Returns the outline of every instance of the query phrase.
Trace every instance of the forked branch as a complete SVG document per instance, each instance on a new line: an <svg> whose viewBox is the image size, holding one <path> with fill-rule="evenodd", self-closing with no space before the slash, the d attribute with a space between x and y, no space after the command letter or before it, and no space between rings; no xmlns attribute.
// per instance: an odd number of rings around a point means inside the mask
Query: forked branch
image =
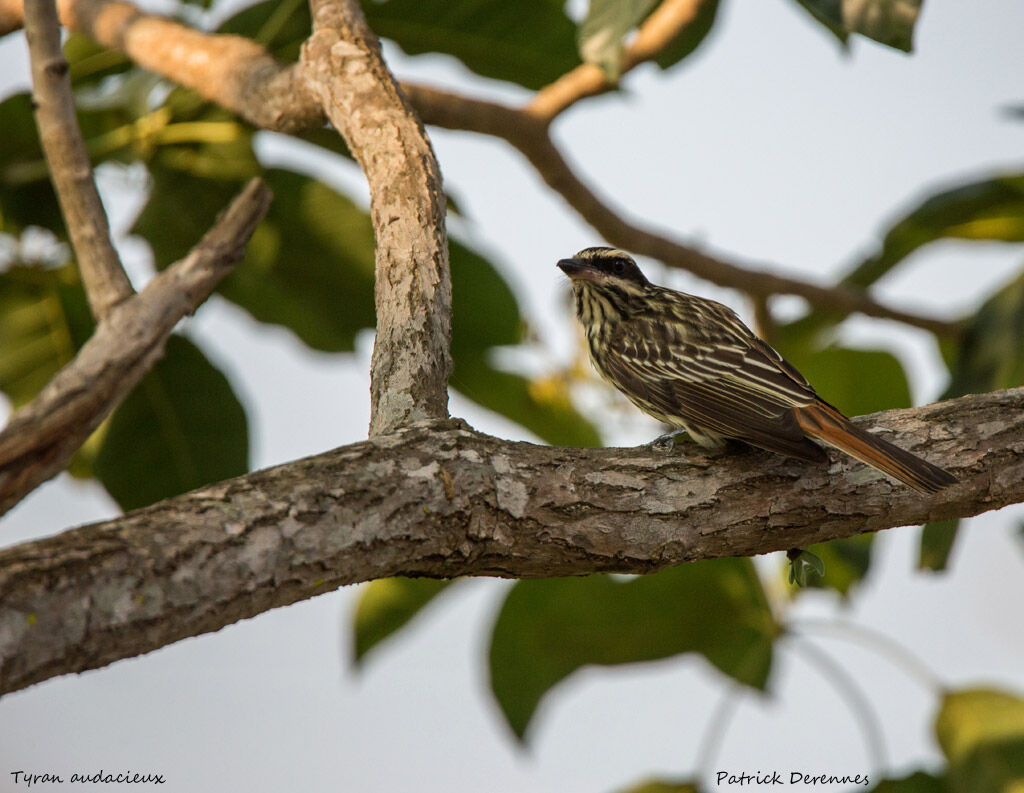
<svg viewBox="0 0 1024 793"><path fill-rule="evenodd" d="M65 468L76 450L123 399L161 356L167 338L180 318L195 311L243 254L245 245L265 213L272 197L269 190L259 179L253 179L191 252L152 280L142 292L116 305L99 323L92 337L34 400L14 413L0 434L0 515L6 512L32 490Z"/></svg>

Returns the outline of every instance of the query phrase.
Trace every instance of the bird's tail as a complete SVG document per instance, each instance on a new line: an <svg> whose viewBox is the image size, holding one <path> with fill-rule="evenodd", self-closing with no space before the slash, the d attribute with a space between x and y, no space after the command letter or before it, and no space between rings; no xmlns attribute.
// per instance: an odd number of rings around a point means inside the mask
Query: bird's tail
<svg viewBox="0 0 1024 793"><path fill-rule="evenodd" d="M796 408L795 412L800 426L804 433L835 447L866 464L893 477L919 492L932 493L956 483L957 479L944 470L880 438L860 429L827 403L820 401L812 405Z"/></svg>

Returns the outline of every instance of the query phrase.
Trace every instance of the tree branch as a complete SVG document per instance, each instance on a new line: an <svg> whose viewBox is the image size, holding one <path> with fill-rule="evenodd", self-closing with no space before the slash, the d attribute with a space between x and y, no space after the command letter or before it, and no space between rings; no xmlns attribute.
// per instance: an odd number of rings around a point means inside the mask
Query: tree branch
<svg viewBox="0 0 1024 793"><path fill-rule="evenodd" d="M269 207L271 192L259 179L252 180L191 252L152 280L142 292L115 306L99 323L92 337L34 400L14 413L0 435L0 514L5 513L33 489L65 468L72 455L163 354L164 343L178 321L201 304L244 252L244 246Z"/></svg>
<svg viewBox="0 0 1024 793"><path fill-rule="evenodd" d="M603 202L573 171L549 136L548 127L552 110L592 94L593 77L571 77L556 91L554 82L540 107L519 109L406 82L400 86L426 124L496 136L516 147L554 190L611 244L660 260L669 266L686 270L710 282L764 297L780 293L800 296L816 307L842 314L857 313L898 321L948 338L960 334L961 324L906 312L876 302L866 292L837 287L825 287L769 272L767 266L738 265L630 223ZM124 0L61 0L60 9L64 24L126 54L142 66L192 89L263 128L292 133L323 125L326 119L319 99L296 66L280 65L255 43L236 36L204 34L174 22L145 14ZM638 48L631 57L631 66L655 56L655 44L671 40L688 13L696 12L697 0L669 0L651 15L634 44ZM0 0L0 34L15 29L21 23L21 0Z"/></svg>
<svg viewBox="0 0 1024 793"><path fill-rule="evenodd" d="M603 571L643 573L690 560L763 553L907 524L972 515L1024 500L1024 388L863 417L857 421L955 473L962 483L933 496L922 496L843 456L825 468L753 450L710 453L689 446L671 455L647 449L565 449L510 442L477 433L457 421L432 422L198 490L112 520L0 551L0 692L13 691L56 675L99 667L351 583L398 575L445 577L472 575L523 577L578 575Z"/></svg>
<svg viewBox="0 0 1024 793"><path fill-rule="evenodd" d="M133 4L122 0L58 0L59 19L68 29L88 35L103 46L122 52L143 68L164 76L195 91L205 99L217 103L262 128L287 133L295 133L322 126L327 119L317 98L312 94L299 64L281 65L255 42L240 36L207 34L168 19L143 12ZM23 0L0 0L0 36L15 30L23 23Z"/></svg>
<svg viewBox="0 0 1024 793"><path fill-rule="evenodd" d="M365 173L369 185L376 242L375 291L377 325L371 372L371 435L386 433L413 422L447 417L447 382L450 371L451 289L445 221L445 200L438 166L425 131L381 58L379 42L367 25L357 0L311 0L314 33L303 46L302 59L312 89Z"/></svg>
<svg viewBox="0 0 1024 793"><path fill-rule="evenodd" d="M815 307L845 315L853 313L898 321L946 337L960 333L960 324L906 312L877 302L865 292L839 287L825 287L773 273L768 265L740 266L629 222L606 204L575 173L551 139L547 125L520 110L496 103L478 100L420 85L403 84L403 89L417 107L425 123L451 129L466 130L502 138L522 153L549 186L557 193L612 245L659 260L671 267L684 270L717 285L738 289L754 296L765 297L776 294L789 294L802 297Z"/></svg>
<svg viewBox="0 0 1024 793"><path fill-rule="evenodd" d="M130 297L134 292L111 240L108 222L93 176L91 165L77 121L67 64L61 49L59 24L54 0L25 0L25 24L30 53L35 113L42 145L75 253L78 266L93 315L100 321L120 302Z"/></svg>
<svg viewBox="0 0 1024 793"><path fill-rule="evenodd" d="M696 17L705 0L663 0L638 29L636 38L623 50L621 68L622 76L640 64L655 59ZM603 70L595 64L581 64L540 90L523 108L526 113L548 124L568 108L582 99L611 91L617 84L609 81Z"/></svg>

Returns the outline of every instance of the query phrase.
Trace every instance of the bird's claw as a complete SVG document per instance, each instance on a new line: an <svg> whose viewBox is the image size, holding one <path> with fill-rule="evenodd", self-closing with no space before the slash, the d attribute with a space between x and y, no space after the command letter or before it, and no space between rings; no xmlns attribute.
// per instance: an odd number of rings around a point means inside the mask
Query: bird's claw
<svg viewBox="0 0 1024 793"><path fill-rule="evenodd" d="M670 452L674 449L675 443L675 437L686 431L682 429L678 429L655 438L650 444L651 449L658 451Z"/></svg>

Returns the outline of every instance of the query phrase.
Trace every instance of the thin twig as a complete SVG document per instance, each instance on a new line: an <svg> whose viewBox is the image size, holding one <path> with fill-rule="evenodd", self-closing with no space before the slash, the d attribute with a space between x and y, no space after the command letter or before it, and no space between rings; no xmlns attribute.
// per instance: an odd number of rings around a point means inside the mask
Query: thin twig
<svg viewBox="0 0 1024 793"><path fill-rule="evenodd" d="M67 62L61 50L59 25L54 0L25 0L25 25L31 60L34 106L41 142L64 217L93 315L100 321L119 303L131 296L134 292L111 240L108 222L93 176L91 165L77 121Z"/></svg>
<svg viewBox="0 0 1024 793"><path fill-rule="evenodd" d="M751 300L755 325L754 326L759 336L770 344L775 343L776 327L769 303L769 296L765 295L751 295Z"/></svg>
<svg viewBox="0 0 1024 793"><path fill-rule="evenodd" d="M665 0L650 15L639 28L636 36L622 53L621 74L625 74L640 64L653 59L689 25L693 22L705 0ZM601 94L614 89L616 84L608 79L604 71L596 64L581 64L543 88L523 107L523 112L548 124L571 106L582 99Z"/></svg>
<svg viewBox="0 0 1024 793"><path fill-rule="evenodd" d="M803 641L790 642L788 646L799 651L810 664L818 669L831 684L845 702L862 730L869 756L876 772L883 772L888 767L884 736L878 715L863 691L851 674L847 671L830 656L805 638Z"/></svg>
<svg viewBox="0 0 1024 793"><path fill-rule="evenodd" d="M7 511L34 488L62 470L79 447L162 355L164 343L178 321L201 304L244 252L245 245L268 208L272 193L256 178L248 184L190 253L152 280L143 291L114 307L74 358L50 382L34 400L17 411L0 434L0 515Z"/></svg>
<svg viewBox="0 0 1024 793"><path fill-rule="evenodd" d="M867 626L836 618L825 619L809 618L801 618L787 622L788 629L795 628L812 632L826 632L837 638L856 643L869 648L895 665L903 669L906 674L934 694L940 694L945 688L938 675L918 656L888 636Z"/></svg>
<svg viewBox="0 0 1024 793"><path fill-rule="evenodd" d="M716 759L722 747L728 727L737 709L745 689L742 685L733 682L722 696L716 706L701 738L696 756L696 776L699 780L709 778Z"/></svg>

